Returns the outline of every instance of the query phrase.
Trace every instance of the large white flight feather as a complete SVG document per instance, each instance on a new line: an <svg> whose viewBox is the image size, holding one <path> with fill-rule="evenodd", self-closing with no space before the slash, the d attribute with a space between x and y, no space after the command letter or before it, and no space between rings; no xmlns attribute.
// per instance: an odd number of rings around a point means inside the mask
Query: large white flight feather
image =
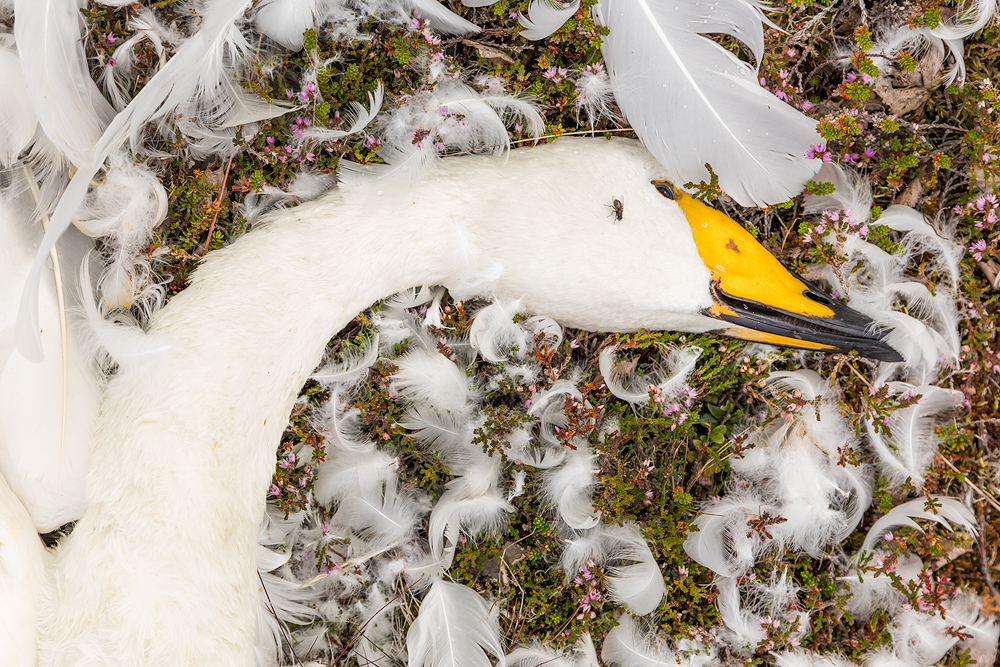
<svg viewBox="0 0 1000 667"><path fill-rule="evenodd" d="M4 295L0 300L0 472L24 504L39 532L47 532L81 517L86 508L84 476L87 468L90 428L98 413L101 387L79 332L79 323L68 317L69 307L77 305L77 269L93 242L74 229L52 251L41 278L40 335L47 360L41 364L30 363L15 347L14 335L17 298L25 283L37 244L42 235L41 225L31 222L34 203L26 192L16 199L0 200L0 288Z"/></svg>
<svg viewBox="0 0 1000 667"><path fill-rule="evenodd" d="M78 167L90 166L92 162L91 149L99 140L115 113L92 80L84 51L84 22L79 10L87 5L83 0L16 0L14 34L26 86L40 125L50 140Z"/></svg>
<svg viewBox="0 0 1000 667"><path fill-rule="evenodd" d="M0 166L11 167L20 154L30 143L35 133L37 120L26 86L19 59L15 48L0 47L0 88L3 92L0 102Z"/></svg>
<svg viewBox="0 0 1000 667"><path fill-rule="evenodd" d="M610 30L601 47L620 107L642 142L678 183L707 181L711 178L704 164L709 163L719 177L720 187L742 205L778 203L796 195L819 168L819 162L805 158L811 144L822 144L813 121L758 85L756 69L703 35L710 33L731 35L750 47L759 65L763 48L762 14L753 0L720 0L716 2L690 2L686 0L601 0L594 15Z"/></svg>

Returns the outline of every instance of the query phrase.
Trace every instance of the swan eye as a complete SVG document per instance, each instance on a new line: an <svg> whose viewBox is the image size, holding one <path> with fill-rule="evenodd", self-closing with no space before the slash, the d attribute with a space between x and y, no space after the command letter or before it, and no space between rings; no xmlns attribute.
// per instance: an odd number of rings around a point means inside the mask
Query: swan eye
<svg viewBox="0 0 1000 667"><path fill-rule="evenodd" d="M672 183L668 181L651 181L652 184L661 195L671 200L677 200L678 198L677 193Z"/></svg>

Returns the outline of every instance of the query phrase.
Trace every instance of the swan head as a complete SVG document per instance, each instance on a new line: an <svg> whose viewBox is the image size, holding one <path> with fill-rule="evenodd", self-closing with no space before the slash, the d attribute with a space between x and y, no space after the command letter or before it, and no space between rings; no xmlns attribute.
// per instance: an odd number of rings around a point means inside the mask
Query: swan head
<svg viewBox="0 0 1000 667"><path fill-rule="evenodd" d="M872 319L834 299L789 270L734 220L672 186L663 167L636 141L565 138L543 147L513 151L500 172L484 160L445 160L446 167L431 189L441 188L435 201L462 201L455 217L477 240L476 264L497 267L493 292L520 299L528 310L547 314L566 325L598 331L628 332L641 329L710 332L785 347L856 354L883 361L902 362L902 357L883 340L884 333ZM455 183L487 183L471 192L454 190Z"/></svg>

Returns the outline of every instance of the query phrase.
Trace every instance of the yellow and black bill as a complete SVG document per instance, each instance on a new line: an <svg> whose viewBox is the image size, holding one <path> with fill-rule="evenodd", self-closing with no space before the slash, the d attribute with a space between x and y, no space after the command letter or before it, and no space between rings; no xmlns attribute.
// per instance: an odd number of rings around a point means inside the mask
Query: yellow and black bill
<svg viewBox="0 0 1000 667"><path fill-rule="evenodd" d="M677 202L689 222L697 249L710 273L713 304L704 314L730 324L720 332L735 337L783 346L857 354L880 361L903 362L900 354L885 342L882 330L872 319L832 298L788 269L744 228L722 212L707 206L664 181L652 182L662 195Z"/></svg>
<svg viewBox="0 0 1000 667"><path fill-rule="evenodd" d="M799 279L805 288L801 295L827 310L829 314L805 314L780 308L763 302L728 294L714 281L712 288L714 305L707 314L731 325L720 332L737 338L770 344L812 350L845 353L853 352L864 357L887 362L901 362L904 358L883 339L884 331L872 319L834 299L806 281Z"/></svg>

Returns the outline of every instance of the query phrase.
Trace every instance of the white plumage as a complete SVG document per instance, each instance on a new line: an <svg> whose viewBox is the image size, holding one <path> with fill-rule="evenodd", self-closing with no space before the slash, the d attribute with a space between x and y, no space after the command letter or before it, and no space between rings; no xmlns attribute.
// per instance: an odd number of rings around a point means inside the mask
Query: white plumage
<svg viewBox="0 0 1000 667"><path fill-rule="evenodd" d="M52 561L32 536L28 516L4 486L0 539L20 547L0 553L4 568L24 575L3 591L29 603L3 611L26 632L2 637L25 661L33 661L33 633L38 630L43 661L63 665L86 659L154 664L234 664L248 661L255 635L266 634L252 604L260 589L256 570L280 566L282 557L254 546L276 442L296 391L316 363L325 340L359 310L381 296L412 285L441 283L470 294L492 291L574 326L622 331L643 327L703 331L725 327L712 317L708 269L691 237L690 221L649 182L668 176L695 181L710 160L735 199L773 202L792 194L810 172L798 151L813 138L811 121L775 102L776 113L757 111L763 134L749 141L735 135L729 87L762 102L768 96L744 81L753 70L696 33L727 32L749 44L759 61L759 13L753 4L730 2L727 12L681 7L688 22L678 28L662 20L667 3L601 1L601 17L614 28L605 50L623 108L655 154L672 162L668 171L632 142L564 142L536 151L518 151L505 171L482 156L440 163L410 140L414 127L433 123L435 136L456 147L507 142L501 118L507 111L538 120L523 101L480 93L449 79L382 125L390 168L424 180L419 199L406 190L401 201L384 193L387 184L344 171L346 187L313 204L274 215L259 230L209 260L189 289L158 315L137 348L157 351L153 371L123 358L97 429L89 486L90 508ZM47 134L34 147L42 155L49 140L82 167L56 212L56 224L44 243L49 248L104 159L143 125L177 110L209 120L208 127L179 124L205 147L222 146L230 139L228 127L283 112L246 96L229 74L249 46L235 26L248 4L241 0L221 0L207 6L200 30L184 44L102 136L109 114L85 75L80 45L42 53L43 66L64 62L71 103L93 104L73 125L58 127L49 108L38 114ZM396 383L414 404L410 421L459 473L431 516L432 555L444 558L462 530L475 534L504 520L507 510L496 457L461 452L476 421L468 400L474 395L460 369L420 349L401 361ZM601 527L590 500L593 472L586 444L562 456L550 431L561 422L551 407L576 390L555 386L531 413L541 420L541 451L528 451L526 430L509 436L529 464L548 468L548 494L568 525L599 546L613 597L640 614L655 609L664 591L658 567L637 529ZM396 484L394 459L345 429L337 398L357 375L345 367L319 378L334 385L330 422L334 451L316 489L336 507L333 527L361 535L362 561L388 543L409 539L427 505ZM489 665L487 653L504 662L495 615L473 591L437 578L441 562L408 637L413 664ZM270 0L258 6L258 28L289 48L301 47L301 28L343 9L337 1ZM735 544L757 497L750 493L732 506L725 530L702 541L702 551L734 551L717 565L741 570L760 554L760 543ZM606 660L623 664L701 664L628 634L629 617L605 642ZM669 85L673 124L686 113L715 118L724 132L667 138L648 113L662 92ZM528 341L528 326L512 327L509 317L496 328L484 324L476 344L486 358L517 356ZM910 284L887 290L924 306L939 338L920 352L931 370L931 351L948 348L949 314ZM529 38L551 33L578 6L536 0L521 21ZM372 620L372 632L358 648L363 664L393 605L374 595L343 618ZM52 2L19 11L18 27L58 23L67 35L80 20ZM475 28L430 0L406 0L439 27L459 32ZM25 147L34 116L22 114L1 154L8 162ZM266 578L282 597L272 603L286 619L305 616L292 587ZM636 76L635 62L663 64L664 60L634 54L645 46L677 64L665 77ZM624 226L612 230L605 216L608 202L624 194L629 206ZM351 121L350 133L370 122L381 105L381 87ZM682 381L698 355L687 355L661 391ZM449 125L442 107L473 121L468 132ZM801 489L769 489L788 503L803 501ZM905 229L937 251L944 246L912 224ZM260 295L247 296L263 271L275 278ZM552 179L573 165L578 191ZM97 323L112 354L119 331ZM9 61L3 71L18 96L17 74ZM781 538L809 550L825 541ZM573 262L553 262L551 247L559 247ZM316 131L306 140L326 140L342 131ZM147 31L162 54L160 27ZM115 103L125 102L109 68ZM720 157L744 151L731 169ZM594 651L581 645L582 659L595 663ZM641 403L640 391L618 387ZM768 134L780 125L782 142ZM121 220L108 229L121 235Z"/></svg>

